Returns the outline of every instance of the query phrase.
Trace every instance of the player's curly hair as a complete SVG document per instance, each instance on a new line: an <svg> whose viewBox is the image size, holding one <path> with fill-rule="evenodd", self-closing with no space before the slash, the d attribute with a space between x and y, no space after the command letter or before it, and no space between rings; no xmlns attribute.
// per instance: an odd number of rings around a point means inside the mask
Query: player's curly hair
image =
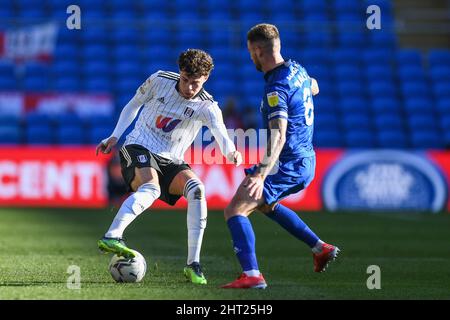
<svg viewBox="0 0 450 320"><path fill-rule="evenodd" d="M268 46L273 46L275 40L280 38L280 35L278 30L276 26L271 24L264 23L256 25L249 30L247 34L247 40L252 43L256 42L260 42Z"/></svg>
<svg viewBox="0 0 450 320"><path fill-rule="evenodd" d="M214 67L213 60L211 56L203 50L197 49L188 49L180 54L178 61L179 70L186 72L188 76L193 77L208 76Z"/></svg>

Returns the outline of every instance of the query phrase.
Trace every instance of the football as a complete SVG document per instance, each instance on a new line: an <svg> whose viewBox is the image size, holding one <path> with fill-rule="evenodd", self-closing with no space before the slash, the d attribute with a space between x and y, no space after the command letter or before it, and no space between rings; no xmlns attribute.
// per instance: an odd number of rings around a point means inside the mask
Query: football
<svg viewBox="0 0 450 320"><path fill-rule="evenodd" d="M131 259L127 259L121 256L115 255L112 258L109 265L109 270L111 275L116 282L122 282L131 283L140 282L146 274L146 269L147 267L145 259L139 252L135 251L136 257Z"/></svg>

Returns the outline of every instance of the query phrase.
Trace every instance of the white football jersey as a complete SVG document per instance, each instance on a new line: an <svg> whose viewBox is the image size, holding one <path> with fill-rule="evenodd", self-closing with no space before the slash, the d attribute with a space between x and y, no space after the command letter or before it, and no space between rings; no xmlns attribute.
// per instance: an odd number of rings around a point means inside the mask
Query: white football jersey
<svg viewBox="0 0 450 320"><path fill-rule="evenodd" d="M176 86L180 78L179 74L172 72L158 71L150 76L138 89L135 97L144 105L134 128L126 138L125 145L136 144L143 146L150 151L163 157L178 161L183 160L185 152L193 142L202 126L207 126L212 132L220 146L222 154L226 155L230 152L235 150L235 146L228 137L220 108L210 95L203 88L197 96L189 100L182 97L177 90Z"/></svg>

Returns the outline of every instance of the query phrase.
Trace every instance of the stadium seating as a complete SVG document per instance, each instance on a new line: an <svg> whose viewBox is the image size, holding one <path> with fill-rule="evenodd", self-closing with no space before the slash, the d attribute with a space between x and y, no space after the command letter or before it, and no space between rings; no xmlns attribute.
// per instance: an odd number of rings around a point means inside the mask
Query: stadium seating
<svg viewBox="0 0 450 320"><path fill-rule="evenodd" d="M216 66L205 88L220 102L225 102L229 96L235 96L241 112L250 104L258 113L263 83L262 75L255 70L245 46L246 29L257 22L266 21L276 23L281 31L284 56L298 60L319 83L320 93L315 99L315 144L320 147L383 148L444 148L450 146L450 50L437 48L426 52L418 49L400 48L393 28L394 14L391 0L262 0L257 3L253 0L206 0L196 7L188 0L148 0L129 2L119 0L101 1L79 0L78 4L83 8L83 29L76 31L60 28L53 59L50 64L28 63L18 70L11 62L0 61L0 91L53 92L107 92L113 95L117 111L115 117L86 121L70 116L62 116L56 121L47 116L31 113L25 119L5 122L1 118L0 143L66 143L71 144L96 143L112 130L112 121L132 96L140 84L152 73L158 70L176 71L176 60L180 51L190 47L204 48L212 54ZM70 0L18 0L12 5L1 5L0 18L13 16L22 19L42 19L67 18L65 10ZM371 32L364 28L360 13L370 4L380 5L383 16L383 29ZM336 21L335 28L329 29L323 27L325 21Z"/></svg>

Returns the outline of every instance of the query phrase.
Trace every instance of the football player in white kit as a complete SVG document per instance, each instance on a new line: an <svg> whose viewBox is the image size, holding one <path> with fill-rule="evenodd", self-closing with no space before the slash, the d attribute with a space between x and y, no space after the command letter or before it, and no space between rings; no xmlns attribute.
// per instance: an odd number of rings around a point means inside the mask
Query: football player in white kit
<svg viewBox="0 0 450 320"><path fill-rule="evenodd" d="M139 214L148 209L157 198L173 206L182 195L187 199L188 258L183 274L192 282L198 284L208 283L200 267L200 252L207 216L207 208L204 186L197 176L183 160L184 153L192 143L203 125L209 128L218 143L222 153L228 160L240 166L242 157L228 136L219 106L203 88L213 68L213 61L210 55L199 49L190 49L180 54L178 61L179 73L159 71L151 75L138 89L135 95L122 111L114 132L97 146L96 152L109 153L127 128L133 122L142 104L144 106L132 132L128 135L120 151L122 174L132 194L124 201L106 234L98 242L98 247L104 252L111 252L130 259L135 256L134 251L126 246L122 238L125 229Z"/></svg>

